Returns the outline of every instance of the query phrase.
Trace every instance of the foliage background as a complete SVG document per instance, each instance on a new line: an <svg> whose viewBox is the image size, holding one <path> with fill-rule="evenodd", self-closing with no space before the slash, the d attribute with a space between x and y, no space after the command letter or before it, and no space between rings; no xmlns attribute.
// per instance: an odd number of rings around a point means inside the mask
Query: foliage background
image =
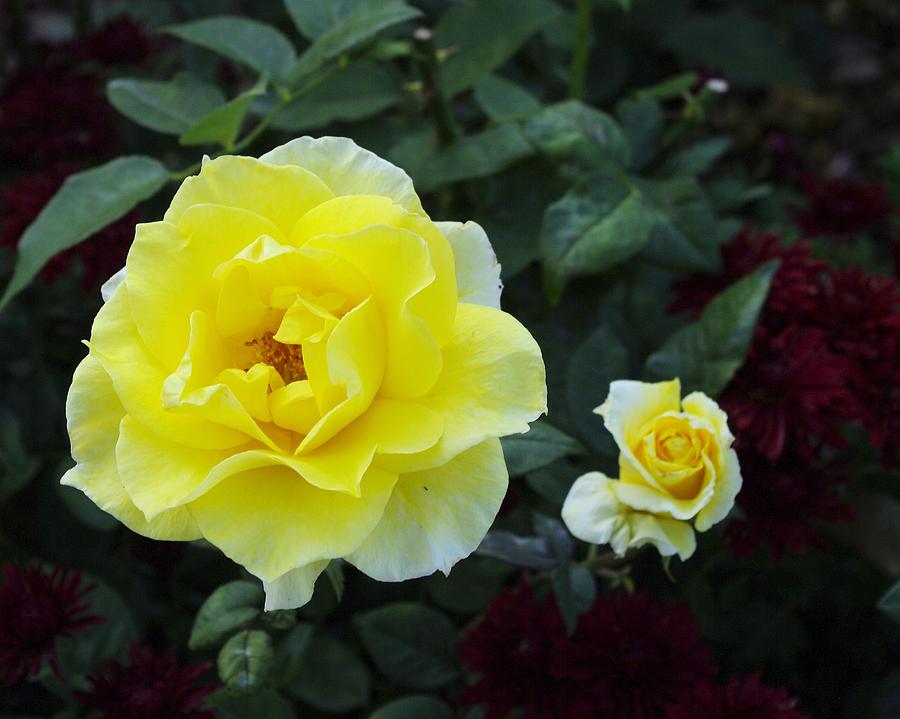
<svg viewBox="0 0 900 719"><path fill-rule="evenodd" d="M743 361L770 278L764 272L686 342L666 343L691 317L667 311L677 279L721 270L720 246L745 224L798 240L797 209L810 204L793 166L801 156L810 172L882 184L900 202L900 56L897 52L900 10L891 0L602 0L574 3L551 0L364 0L53 2L5 1L2 14L4 95L0 110L4 238L0 273L13 278L18 236L54 191L21 184L25 178L62 176L125 155L147 157L109 168L95 181L114 195L96 194L90 179L70 183L21 246L16 279L25 288L0 313L0 559L41 560L79 568L102 583L95 600L110 621L60 651L73 685L135 640L157 647L175 646L183 658L216 660L224 643L239 631L246 662L220 671L221 680L244 693L219 692L215 700L222 717L366 716L399 697L425 693L444 703L446 716L477 716L454 704L467 676L455 652L461 638L502 586L516 583L521 564L557 577L586 553L578 543L547 548L559 526L533 524L534 513L555 518L572 479L591 468L615 472L614 447L592 410L613 378L681 375L686 385L719 393ZM259 152L302 133L345 135L408 170L434 219L475 219L487 229L503 267L504 308L525 322L541 343L548 368L551 413L529 436L505 444L512 476L509 500L495 528L530 540L512 551L500 535L450 574L396 585L376 584L347 567L334 566L297 615L261 616L261 593L250 584L232 585L198 617L198 610L219 586L242 578L237 568L208 546L155 543L130 533L58 481L69 460L64 421L64 395L100 300L97 284L122 263L134 221L160 217L178 179L194 171L202 153ZM596 579L601 594L636 585L660 600L687 600L725 675L758 671L773 685L787 687L812 717L893 717L900 712L900 631L875 605L900 572L900 484L856 426L848 426L849 448L828 458L842 463L846 481L830 490L854 509L855 521L816 527L813 545L778 557L763 548L736 560L719 528L702 536L696 557L664 568L651 551ZM843 241L812 240L814 252L832 263L884 274L895 273L896 223L892 217ZM68 690L45 672L37 681L0 693L1 715L71 717ZM30 218L21 224L22 197L42 194ZM39 90L76 79L73 98ZM103 36L107 23L125 17L135 26ZM125 213L124 232L96 232Z"/></svg>

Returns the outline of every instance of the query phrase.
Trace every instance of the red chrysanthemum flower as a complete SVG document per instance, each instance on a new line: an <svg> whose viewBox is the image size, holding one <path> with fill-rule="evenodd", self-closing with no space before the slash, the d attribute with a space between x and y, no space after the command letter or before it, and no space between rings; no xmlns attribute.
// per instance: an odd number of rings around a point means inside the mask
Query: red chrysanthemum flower
<svg viewBox="0 0 900 719"><path fill-rule="evenodd" d="M673 287L676 297L669 307L669 312L687 310L696 318L717 294L770 260L780 259L780 265L771 285L764 314L771 324L781 326L791 318L815 307L823 291L822 277L826 264L811 257L809 247L802 242L786 247L781 246L779 236L771 233L758 233L744 227L719 249L724 264L722 272L714 275L696 274L674 283Z"/></svg>
<svg viewBox="0 0 900 719"><path fill-rule="evenodd" d="M484 619L469 632L460 649L461 658L479 679L464 691L461 700L464 704L483 704L488 708L484 719L499 719L518 707L523 708L525 719L556 719L562 715L557 710L557 697L560 692L559 682L550 674L556 643L565 638L565 631L556 606L551 602L539 604L524 581L515 591L505 589L491 601Z"/></svg>
<svg viewBox="0 0 900 719"><path fill-rule="evenodd" d="M740 451L739 455L743 480L743 487L736 500L744 516L730 521L725 532L726 540L737 558L746 558L759 546L767 546L775 559L779 561L785 551L802 553L809 547L824 549L818 537L814 523L818 521L835 522L852 520L851 508L834 495L833 488L843 480L829 468L811 467L808 461L791 456L782 457L777 463L771 463L758 453L751 451Z"/></svg>
<svg viewBox="0 0 900 719"><path fill-rule="evenodd" d="M67 271L74 259L81 263L83 270L83 284L86 292L94 289L124 265L126 255L134 236L134 228L137 221L137 212L133 210L77 245L53 257L39 275L45 282L49 282ZM55 169L39 175L22 176L11 186L1 191L4 209L1 245L15 247L24 232L61 186L68 172L61 169Z"/></svg>
<svg viewBox="0 0 900 719"><path fill-rule="evenodd" d="M129 653L130 661L127 665L117 661L110 662L102 672L88 677L88 690L74 693L85 707L98 712L102 719L214 719L214 711L204 707L204 698L217 688L212 684L198 684L199 678L209 669L209 664L179 664L172 647L157 657L151 649L132 646Z"/></svg>
<svg viewBox="0 0 900 719"><path fill-rule="evenodd" d="M809 236L844 236L866 231L884 223L893 211L892 203L884 187L877 185L869 185L852 180L838 178L824 179L806 172L801 178L801 186L808 199L808 206L796 211L795 218L802 231Z"/></svg>
<svg viewBox="0 0 900 719"><path fill-rule="evenodd" d="M739 446L753 446L771 461L777 460L785 450L792 447L811 456L809 450L823 443L840 448L846 444L838 428L839 421L854 418L859 413L856 401L850 391L855 370L854 364L830 349L828 333L816 327L793 325L775 335L759 328L747 360L723 393L720 403L729 415L729 424L738 438Z"/></svg>
<svg viewBox="0 0 900 719"><path fill-rule="evenodd" d="M24 677L37 675L46 657L55 673L59 673L56 654L56 640L61 637L68 637L78 630L92 624L106 621L101 617L88 614L89 606L87 598L96 585L83 583L80 572L57 567L48 572L38 566L23 567L9 563L2 565L3 583L0 587L0 680L12 684Z"/></svg>
<svg viewBox="0 0 900 719"><path fill-rule="evenodd" d="M797 701L784 689L768 687L762 684L757 674L745 677L735 677L725 686L706 684L698 685L695 691L670 708L665 719L752 719L809 719L797 709Z"/></svg>
<svg viewBox="0 0 900 719"><path fill-rule="evenodd" d="M699 682L710 681L716 671L693 616L685 604L668 606L654 602L645 593L625 594L602 598L580 619L574 637L557 648L554 673L566 679L575 689L570 699L571 717L582 719L601 717L608 719L657 719L664 716L664 710Z"/></svg>

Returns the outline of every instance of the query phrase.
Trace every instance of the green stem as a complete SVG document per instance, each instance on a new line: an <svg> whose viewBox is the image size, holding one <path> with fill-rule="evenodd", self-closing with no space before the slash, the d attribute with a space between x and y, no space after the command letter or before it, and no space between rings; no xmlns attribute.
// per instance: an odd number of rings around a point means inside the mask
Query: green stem
<svg viewBox="0 0 900 719"><path fill-rule="evenodd" d="M583 96L589 52L589 44L591 24L591 6L592 0L576 0L576 22L574 40L574 52L571 66L569 96L574 99L579 99Z"/></svg>
<svg viewBox="0 0 900 719"><path fill-rule="evenodd" d="M413 34L418 50L415 55L417 63L423 78L424 91L435 121L438 139L441 145L451 144L457 135L448 103L440 83L439 66L431 29L421 27Z"/></svg>

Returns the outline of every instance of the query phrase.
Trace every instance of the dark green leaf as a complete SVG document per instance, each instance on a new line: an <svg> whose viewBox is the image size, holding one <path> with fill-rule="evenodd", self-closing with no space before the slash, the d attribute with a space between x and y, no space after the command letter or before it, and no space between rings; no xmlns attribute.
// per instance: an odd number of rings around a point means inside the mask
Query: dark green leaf
<svg viewBox="0 0 900 719"><path fill-rule="evenodd" d="M510 476L520 476L546 465L564 456L581 453L583 450L578 442L545 421L538 420L532 423L529 431L525 434L511 435L502 439L503 448Z"/></svg>
<svg viewBox="0 0 900 719"><path fill-rule="evenodd" d="M120 526L119 520L101 509L79 489L60 484L58 480L74 464L72 460L68 458L62 461L54 474L57 480L54 484L63 502L76 518L84 524L99 531L111 531Z"/></svg>
<svg viewBox="0 0 900 719"><path fill-rule="evenodd" d="M402 92L394 75L381 64L367 61L360 61L340 70L312 90L293 101L278 114L273 124L277 128L296 132L324 126L336 121L352 121L366 118L402 101Z"/></svg>
<svg viewBox="0 0 900 719"><path fill-rule="evenodd" d="M161 133L178 135L190 128L198 119L226 101L220 90L189 75L181 75L169 82L124 78L111 80L106 86L106 95L112 105L124 115L136 123Z"/></svg>
<svg viewBox="0 0 900 719"><path fill-rule="evenodd" d="M370 690L370 679L368 669L354 652L336 639L326 634L316 634L303 654L293 681L285 686L285 691L291 695L322 711L339 713L362 707L368 702Z"/></svg>
<svg viewBox="0 0 900 719"><path fill-rule="evenodd" d="M616 114L631 149L631 169L639 170L646 166L655 156L657 151L657 143L662 133L665 122L662 108L659 102L653 99L626 99L616 105Z"/></svg>
<svg viewBox="0 0 900 719"><path fill-rule="evenodd" d="M316 38L312 45L305 51L292 71L292 76L297 78L315 71L327 61L344 53L370 40L383 30L392 26L421 16L421 11L408 5L402 0L387 0L379 3L367 3L359 6Z"/></svg>
<svg viewBox="0 0 900 719"><path fill-rule="evenodd" d="M576 349L569 364L566 389L570 413L582 439L592 448L601 454L613 456L617 455L617 448L608 431L604 428L602 419L593 412L608 396L610 382L628 377L628 352L611 328L602 326L596 330Z"/></svg>
<svg viewBox="0 0 900 719"><path fill-rule="evenodd" d="M717 212L729 212L740 208L749 203L768 197L773 191L772 185L766 184L759 184L751 185L744 179L737 177L726 177L712 184L709 188L710 201Z"/></svg>
<svg viewBox="0 0 900 719"><path fill-rule="evenodd" d="M476 135L460 138L450 145L443 147L436 146L430 131L413 135L390 150L390 159L403 168L412 176L419 191L428 192L444 185L463 180L488 176L531 154L533 150L515 124L504 124Z"/></svg>
<svg viewBox="0 0 900 719"><path fill-rule="evenodd" d="M146 156L124 156L97 167L68 177L59 191L42 210L35 221L29 226L19 241L17 262L13 276L0 303L0 309L16 294L25 287L52 256L76 244L120 217L140 202L155 194L169 179L169 173L159 161Z"/></svg>
<svg viewBox="0 0 900 719"><path fill-rule="evenodd" d="M896 582L880 599L878 603L878 608L885 614L898 623L900 623L900 582Z"/></svg>
<svg viewBox="0 0 900 719"><path fill-rule="evenodd" d="M613 163L624 168L630 164L630 149L626 138L618 124L608 115L576 100L570 100L543 108L523 122L523 134L540 151L553 158L580 160L590 165Z"/></svg>
<svg viewBox="0 0 900 719"><path fill-rule="evenodd" d="M495 558L516 566L535 569L551 569L558 565L559 561L547 539L543 537L522 537L503 531L493 531L488 533L476 551L479 555Z"/></svg>
<svg viewBox="0 0 900 719"><path fill-rule="evenodd" d="M487 74L478 80L474 88L475 98L488 117L496 121L500 121L514 119L528 115L540 109L540 103L532 94L516 83L494 74Z"/></svg>
<svg viewBox="0 0 900 719"><path fill-rule="evenodd" d="M297 715L289 701L274 690L264 690L251 695L238 695L223 688L206 698L206 703L215 709L217 719L297 719Z"/></svg>
<svg viewBox="0 0 900 719"><path fill-rule="evenodd" d="M765 265L728 288L711 301L699 319L675 332L658 350L648 357L645 368L651 378L661 380L680 378L684 393L699 389L713 397L717 396L744 361L762 307L778 264L773 262Z"/></svg>
<svg viewBox="0 0 900 719"><path fill-rule="evenodd" d="M16 415L5 409L0 409L0 500L4 500L24 487L36 474L40 466L39 460L29 455L22 441L20 425Z"/></svg>
<svg viewBox="0 0 900 719"><path fill-rule="evenodd" d="M285 7L300 32L309 39L314 39L339 22L346 16L362 6L370 5L383 0L284 0Z"/></svg>
<svg viewBox="0 0 900 719"><path fill-rule="evenodd" d="M453 719L454 713L445 703L433 697L424 695L414 695L395 700L381 707L370 715L369 719Z"/></svg>
<svg viewBox="0 0 900 719"><path fill-rule="evenodd" d="M558 520L536 512L533 517L533 523L536 534L547 541L551 555L558 561L565 561L571 557L573 549L572 537L562 522Z"/></svg>
<svg viewBox="0 0 900 719"><path fill-rule="evenodd" d="M484 75L506 62L529 37L557 17L560 8L547 0L467 0L448 9L435 28L435 44L439 51L448 54L441 67L441 87L446 94L453 95L471 87Z"/></svg>
<svg viewBox="0 0 900 719"><path fill-rule="evenodd" d="M664 165L662 173L672 176L679 175L691 177L702 174L710 169L732 147L732 140L728 137L715 137L696 143L685 148L669 159Z"/></svg>
<svg viewBox="0 0 900 719"><path fill-rule="evenodd" d="M305 656L312 643L315 630L314 624L303 622L298 624L283 637L276 647L273 678L274 683L280 687L286 687L300 678L306 660Z"/></svg>
<svg viewBox="0 0 900 719"><path fill-rule="evenodd" d="M282 33L272 26L252 19L235 16L222 15L197 20L168 27L167 31L186 41L206 48L216 53L247 66L261 75L266 75L280 82L284 82L297 59L294 47Z"/></svg>
<svg viewBox="0 0 900 719"><path fill-rule="evenodd" d="M228 583L217 588L206 600L198 611L191 633L188 644L192 650L197 651L216 646L232 631L254 620L259 616L264 598L264 593L259 583L238 580Z"/></svg>
<svg viewBox="0 0 900 719"><path fill-rule="evenodd" d="M456 656L457 636L453 624L442 614L431 608L414 604L399 603L378 608L357 616L356 621L366 648L379 670L392 680L401 685L419 689L434 689L446 685L458 676L458 668Z"/></svg>
<svg viewBox="0 0 900 719"><path fill-rule="evenodd" d="M674 51L684 66L717 68L729 81L749 86L760 86L772 84L788 84L805 85L808 81L805 72L793 55L763 23L738 11L712 15L696 15L678 24L667 33L663 41L665 46Z"/></svg>
<svg viewBox="0 0 900 719"><path fill-rule="evenodd" d="M687 72L667 79L652 86L640 88L634 91L634 96L639 99L648 99L663 100L680 99L693 88L700 79L697 73L693 72Z"/></svg>
<svg viewBox="0 0 900 719"><path fill-rule="evenodd" d="M342 598L345 584L345 580L343 570L343 563L340 559L336 559L329 562L326 568L325 573L339 602Z"/></svg>
<svg viewBox="0 0 900 719"><path fill-rule="evenodd" d="M264 93L267 82L265 78L261 78L254 87L236 97L227 103L213 110L193 123L190 128L178 138L181 145L219 144L227 150L232 149L245 117L254 98Z"/></svg>
<svg viewBox="0 0 900 719"><path fill-rule="evenodd" d="M471 556L455 565L447 576L437 572L426 580L429 596L443 609L461 614L476 614L483 610L489 601L502 587L505 579L512 570L507 564L488 557Z"/></svg>
<svg viewBox="0 0 900 719"><path fill-rule="evenodd" d="M651 232L658 220L658 215L646 201L641 191L623 172L612 166L607 166L586 176L565 196L547 208L542 223L541 248L548 294L552 301L557 301L569 279L581 275L603 272L628 259L642 250L650 238Z"/></svg>
<svg viewBox="0 0 900 719"><path fill-rule="evenodd" d="M552 581L555 598L569 636L574 633L577 623L578 617L592 607L596 598L596 584L590 571L584 567L571 563L564 563L555 569L552 575Z"/></svg>
<svg viewBox="0 0 900 719"><path fill-rule="evenodd" d="M217 662L219 677L225 686L233 692L251 694L261 689L273 667L274 654L271 637L265 631L245 630L231 637L220 650Z"/></svg>

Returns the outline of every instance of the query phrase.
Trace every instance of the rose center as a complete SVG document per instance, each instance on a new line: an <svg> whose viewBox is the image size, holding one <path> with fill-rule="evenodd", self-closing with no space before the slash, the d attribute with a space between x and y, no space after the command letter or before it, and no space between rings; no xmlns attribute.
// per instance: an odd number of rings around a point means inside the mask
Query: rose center
<svg viewBox="0 0 900 719"><path fill-rule="evenodd" d="M263 363L272 367L276 370L286 384L297 381L308 379L302 356L302 347L298 345L285 344L275 340L273 332L265 332L264 334L245 343L253 351L253 359L245 369L249 369L254 364Z"/></svg>
<svg viewBox="0 0 900 719"><path fill-rule="evenodd" d="M662 441L661 454L671 461L676 462L684 459L691 452L692 444L689 438L681 434L675 434L667 437Z"/></svg>

